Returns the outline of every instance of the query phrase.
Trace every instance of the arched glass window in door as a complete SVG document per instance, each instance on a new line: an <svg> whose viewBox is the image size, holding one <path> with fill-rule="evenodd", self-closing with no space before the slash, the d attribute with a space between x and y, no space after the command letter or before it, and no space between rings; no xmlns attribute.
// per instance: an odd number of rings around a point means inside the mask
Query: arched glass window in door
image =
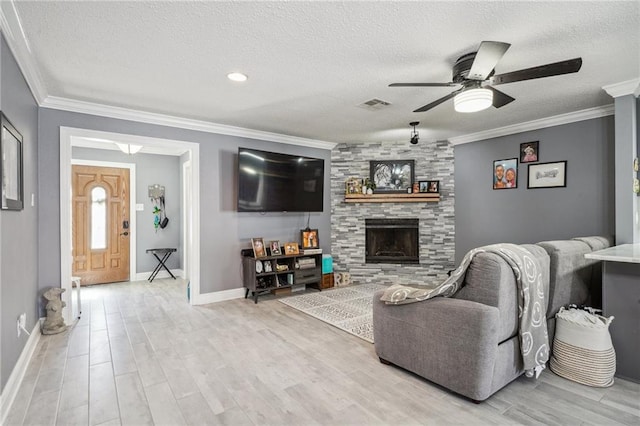
<svg viewBox="0 0 640 426"><path fill-rule="evenodd" d="M106 249L107 234L106 236L107 226L106 192L103 187L97 186L91 190L91 217L90 221L91 225L90 233L91 245L91 249Z"/></svg>

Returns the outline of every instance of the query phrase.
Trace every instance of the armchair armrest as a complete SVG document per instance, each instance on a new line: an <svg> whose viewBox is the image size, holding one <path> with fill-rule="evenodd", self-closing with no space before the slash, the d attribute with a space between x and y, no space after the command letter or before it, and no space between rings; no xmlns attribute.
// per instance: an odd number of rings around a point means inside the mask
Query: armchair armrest
<svg viewBox="0 0 640 426"><path fill-rule="evenodd" d="M403 305L387 305L379 300L383 292L378 292L374 295L373 306L373 319L375 350L380 358L417 374L475 400L483 400L491 394L492 379L498 344L499 322L499 312L497 308L468 300L436 297L430 300Z"/></svg>

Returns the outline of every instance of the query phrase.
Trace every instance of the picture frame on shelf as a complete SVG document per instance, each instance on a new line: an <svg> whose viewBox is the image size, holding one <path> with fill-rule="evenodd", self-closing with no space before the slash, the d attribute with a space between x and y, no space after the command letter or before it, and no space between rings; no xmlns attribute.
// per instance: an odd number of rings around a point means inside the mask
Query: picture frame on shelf
<svg viewBox="0 0 640 426"><path fill-rule="evenodd" d="M319 248L318 229L308 229L308 228L300 231L301 235L302 249L312 249Z"/></svg>
<svg viewBox="0 0 640 426"><path fill-rule="evenodd" d="M440 181L438 180L429 180L431 181L426 181L427 183L427 188L426 192L428 193L432 193L439 194Z"/></svg>
<svg viewBox="0 0 640 426"><path fill-rule="evenodd" d="M413 183L415 180L415 164L414 160L388 160L382 161L374 160L370 162L370 179L376 186L376 192L389 193L406 193L408 188L412 188Z"/></svg>
<svg viewBox="0 0 640 426"><path fill-rule="evenodd" d="M254 258L259 259L257 258L262 258L267 256L266 250L264 244L263 238L261 237L259 238L252 238L251 241L254 254Z"/></svg>
<svg viewBox="0 0 640 426"><path fill-rule="evenodd" d="M284 251L285 255L295 255L299 254L299 247L297 242L286 242L284 246Z"/></svg>
<svg viewBox="0 0 640 426"><path fill-rule="evenodd" d="M419 193L426 193L428 192L429 182L431 181L420 181L418 182L419 188Z"/></svg>
<svg viewBox="0 0 640 426"><path fill-rule="evenodd" d="M280 242L276 240L272 240L274 241L270 241L269 244L271 256L280 255L282 254L281 245L280 247Z"/></svg>
<svg viewBox="0 0 640 426"><path fill-rule="evenodd" d="M534 141L530 142L520 143L520 163L526 163L535 162L539 161L539 141Z"/></svg>
<svg viewBox="0 0 640 426"><path fill-rule="evenodd" d="M510 189L517 188L518 168L518 158L508 158L510 159L495 160L493 163L492 176L493 174L493 190L502 189Z"/></svg>
<svg viewBox="0 0 640 426"><path fill-rule="evenodd" d="M23 139L21 135L10 122L4 114L0 111L1 138L0 136L0 173L1 201L0 208L3 210L22 210L24 207L23 192Z"/></svg>
<svg viewBox="0 0 640 426"><path fill-rule="evenodd" d="M348 194L362 194L363 192L363 184L362 179L358 178L350 178L346 180L345 185L345 193Z"/></svg>
<svg viewBox="0 0 640 426"><path fill-rule="evenodd" d="M567 161L548 162L546 163L530 164L528 166L528 177L527 188L529 189L542 188L553 188L566 187L566 181Z"/></svg>

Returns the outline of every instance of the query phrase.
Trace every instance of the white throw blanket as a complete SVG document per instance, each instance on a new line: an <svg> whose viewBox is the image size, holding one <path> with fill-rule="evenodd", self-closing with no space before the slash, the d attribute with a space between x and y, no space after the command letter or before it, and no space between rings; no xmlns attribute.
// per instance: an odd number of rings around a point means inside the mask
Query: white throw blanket
<svg viewBox="0 0 640 426"><path fill-rule="evenodd" d="M437 286L417 288L399 285L393 285L387 288L380 299L384 302L397 305L418 302L438 296L449 297L456 293L461 287L467 268L476 254L485 252L494 253L503 258L510 266L514 273L518 287L519 323L519 334L521 351L525 370L527 377L537 377L544 368L549 356L549 348L545 314L546 310L546 293L545 282L542 278L540 265L536 258L527 250L520 246L512 244L495 244L474 249L468 252L457 269L453 271L450 277Z"/></svg>

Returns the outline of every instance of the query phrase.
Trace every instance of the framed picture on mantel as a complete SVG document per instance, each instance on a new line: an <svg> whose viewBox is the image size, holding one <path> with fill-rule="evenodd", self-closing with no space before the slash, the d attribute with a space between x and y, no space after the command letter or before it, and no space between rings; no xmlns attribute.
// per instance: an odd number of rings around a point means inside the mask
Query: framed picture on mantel
<svg viewBox="0 0 640 426"><path fill-rule="evenodd" d="M376 192L389 193L406 193L408 188L412 187L414 180L414 160L399 160L379 161L370 161L370 179L376 186Z"/></svg>

